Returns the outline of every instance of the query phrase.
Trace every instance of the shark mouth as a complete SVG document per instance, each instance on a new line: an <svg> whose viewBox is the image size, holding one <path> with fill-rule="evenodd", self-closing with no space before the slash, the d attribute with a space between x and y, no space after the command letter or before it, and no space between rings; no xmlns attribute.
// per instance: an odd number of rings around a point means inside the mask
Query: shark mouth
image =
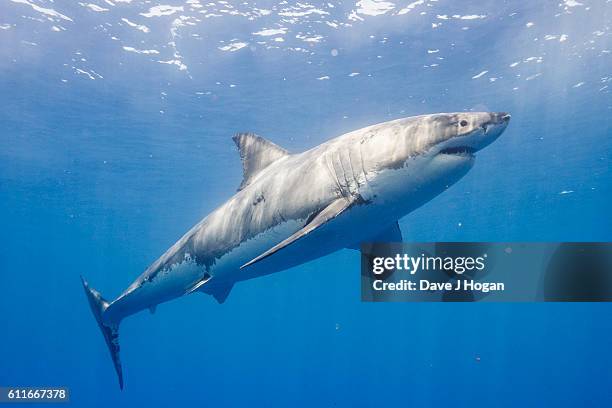
<svg viewBox="0 0 612 408"><path fill-rule="evenodd" d="M473 156L476 151L476 149L466 146L458 146L456 147L452 147L444 149L439 152L439 154L449 155L462 156Z"/></svg>

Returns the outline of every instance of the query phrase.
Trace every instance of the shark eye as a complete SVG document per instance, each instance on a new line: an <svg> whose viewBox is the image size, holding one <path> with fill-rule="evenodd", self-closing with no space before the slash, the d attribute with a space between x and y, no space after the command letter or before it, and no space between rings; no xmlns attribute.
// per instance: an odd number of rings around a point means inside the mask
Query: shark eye
<svg viewBox="0 0 612 408"><path fill-rule="evenodd" d="M467 126L468 122L465 120L461 120L460 122L460 126L463 127Z"/></svg>

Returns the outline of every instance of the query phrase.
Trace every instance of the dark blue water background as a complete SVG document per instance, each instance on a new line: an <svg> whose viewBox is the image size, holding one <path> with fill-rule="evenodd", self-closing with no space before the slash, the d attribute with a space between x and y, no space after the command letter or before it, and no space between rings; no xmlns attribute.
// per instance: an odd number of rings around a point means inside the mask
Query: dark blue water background
<svg viewBox="0 0 612 408"><path fill-rule="evenodd" d="M610 4L604 1L425 1L412 4L397 2L277 3L164 3L179 7L148 18L155 3L98 1L96 5L30 0L0 4L0 385L69 385L74 406L426 406L610 406L612 310L608 304L370 304L360 303L358 254L348 249L291 270L237 285L223 306L212 298L198 293L160 306L154 316L143 312L123 321L120 339L127 388L120 393L103 340L90 313L78 277L82 274L107 297L113 298L196 222L232 195L241 181L241 164L230 137L237 131L253 131L297 153L345 132L378 122L425 113L471 110L509 111L513 118L504 136L478 155L473 171L448 191L399 222L406 241L611 241L612 225ZM263 29L279 30L279 35L260 35Z"/></svg>

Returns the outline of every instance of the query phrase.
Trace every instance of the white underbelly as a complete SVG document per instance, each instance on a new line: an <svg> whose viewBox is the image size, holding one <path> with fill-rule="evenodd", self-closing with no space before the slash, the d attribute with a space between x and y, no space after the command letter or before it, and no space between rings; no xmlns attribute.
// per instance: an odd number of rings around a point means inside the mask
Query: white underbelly
<svg viewBox="0 0 612 408"><path fill-rule="evenodd" d="M211 272L215 279L234 282L253 278L284 270L318 258L369 239L375 236L397 219L386 220L379 207L369 204L361 204L356 206L304 237L253 265L240 269L243 265L279 243L304 226L304 222L288 221L257 236L241 244L217 260Z"/></svg>

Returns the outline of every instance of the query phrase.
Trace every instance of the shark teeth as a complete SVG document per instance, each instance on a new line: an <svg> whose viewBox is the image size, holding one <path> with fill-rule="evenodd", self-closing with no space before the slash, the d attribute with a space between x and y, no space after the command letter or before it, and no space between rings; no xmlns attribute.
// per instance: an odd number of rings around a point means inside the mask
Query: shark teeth
<svg viewBox="0 0 612 408"><path fill-rule="evenodd" d="M455 147L452 147L444 149L439 152L440 154L453 155L468 155L470 156L474 154L476 150L470 147L464 146L459 146Z"/></svg>

